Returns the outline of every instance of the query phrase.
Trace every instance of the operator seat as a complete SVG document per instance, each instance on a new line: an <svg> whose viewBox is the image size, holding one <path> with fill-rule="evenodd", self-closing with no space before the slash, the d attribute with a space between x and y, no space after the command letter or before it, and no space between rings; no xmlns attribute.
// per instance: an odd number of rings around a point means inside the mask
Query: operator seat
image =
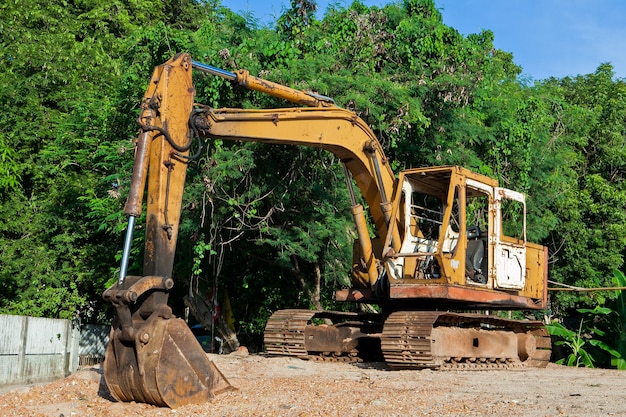
<svg viewBox="0 0 626 417"><path fill-rule="evenodd" d="M467 231L467 238L468 238L466 254L466 276L475 283L485 284L487 281L486 277L482 274L481 267L485 252L483 241L480 238L481 234L479 226L470 226Z"/></svg>

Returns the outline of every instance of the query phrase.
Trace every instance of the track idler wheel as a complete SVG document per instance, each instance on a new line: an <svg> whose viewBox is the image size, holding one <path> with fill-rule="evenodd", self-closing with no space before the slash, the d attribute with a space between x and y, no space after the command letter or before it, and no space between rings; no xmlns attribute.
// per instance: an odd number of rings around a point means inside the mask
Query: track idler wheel
<svg viewBox="0 0 626 417"><path fill-rule="evenodd" d="M174 408L188 404L204 403L219 393L233 388L219 370L209 359L185 322L181 319L172 316L168 306L164 306L159 311L155 311L144 323L139 325L133 341L123 340L122 330L114 325L111 330L110 341L107 347L104 365L104 378L111 393L115 399L126 402L135 401Z"/></svg>

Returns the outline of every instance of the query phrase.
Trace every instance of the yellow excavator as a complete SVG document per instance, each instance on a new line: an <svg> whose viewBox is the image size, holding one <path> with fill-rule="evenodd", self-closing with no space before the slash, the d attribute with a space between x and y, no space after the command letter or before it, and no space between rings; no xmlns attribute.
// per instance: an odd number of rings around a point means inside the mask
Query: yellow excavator
<svg viewBox="0 0 626 417"><path fill-rule="evenodd" d="M335 300L375 305L377 313L297 310L281 310L270 316L263 339L268 353L329 361L358 361L376 351L392 369L480 369L547 366L551 351L550 337L539 320L514 320L484 311L542 310L547 304L547 249L526 240L526 207L524 194L499 187L497 181L457 166L407 169L395 176L374 132L353 112L337 106L332 99L251 76L245 69L232 72L193 61L188 54L179 54L155 69L141 106L133 176L125 211L128 223L119 278L102 296L117 309L104 364L104 378L113 396L120 401L136 401L172 407L205 401L232 387L206 355L183 320L174 316L166 301L174 282L172 274L186 171L194 139L214 138L322 148L336 155L344 167L358 239L354 246L350 288L336 290ZM194 103L193 70L225 78L234 84L289 101L293 107L270 109L215 109ZM143 276L126 276L135 220L141 213L143 196L147 195ZM357 202L353 184L361 191L377 236L371 238L364 207Z"/></svg>

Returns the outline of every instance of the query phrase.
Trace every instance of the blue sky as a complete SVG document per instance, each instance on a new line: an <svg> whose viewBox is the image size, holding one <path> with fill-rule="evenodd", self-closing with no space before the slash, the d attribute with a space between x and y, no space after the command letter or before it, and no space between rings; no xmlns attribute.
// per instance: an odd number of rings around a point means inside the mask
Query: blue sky
<svg viewBox="0 0 626 417"><path fill-rule="evenodd" d="M477 33L484 29L493 30L495 37L495 47L513 53L515 63L522 67L524 75L536 80L554 76L559 78L581 74L593 73L602 62L613 63L616 78L626 78L626 1L622 0L435 0L443 16L444 23L456 29L462 34ZM290 0L222 0L223 5L238 13L251 12L263 24L272 24L285 8L290 4ZM317 0L318 8L322 14L330 3L348 7L352 0ZM391 0L363 0L364 5L380 7L391 2Z"/></svg>

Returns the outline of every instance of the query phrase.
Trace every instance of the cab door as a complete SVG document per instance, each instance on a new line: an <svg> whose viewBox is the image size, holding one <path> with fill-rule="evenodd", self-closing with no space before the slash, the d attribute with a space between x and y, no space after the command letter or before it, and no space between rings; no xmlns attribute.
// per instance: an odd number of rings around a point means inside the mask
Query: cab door
<svg viewBox="0 0 626 417"><path fill-rule="evenodd" d="M524 194L503 188L496 187L495 191L494 206L495 219L494 223L495 229L494 259L495 277L495 288L519 290L524 288L526 277L526 210Z"/></svg>

